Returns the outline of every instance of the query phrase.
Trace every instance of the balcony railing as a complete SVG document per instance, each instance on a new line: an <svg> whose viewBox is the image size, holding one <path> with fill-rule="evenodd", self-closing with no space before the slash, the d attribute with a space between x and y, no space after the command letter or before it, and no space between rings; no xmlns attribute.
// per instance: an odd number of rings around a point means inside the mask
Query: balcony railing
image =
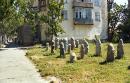
<svg viewBox="0 0 130 83"><path fill-rule="evenodd" d="M73 7L82 7L89 8L93 8L94 6L92 2L78 2L74 0L73 3Z"/></svg>
<svg viewBox="0 0 130 83"><path fill-rule="evenodd" d="M86 19L80 19L74 18L74 24L77 25L93 25L94 24L93 19L88 19L90 20Z"/></svg>

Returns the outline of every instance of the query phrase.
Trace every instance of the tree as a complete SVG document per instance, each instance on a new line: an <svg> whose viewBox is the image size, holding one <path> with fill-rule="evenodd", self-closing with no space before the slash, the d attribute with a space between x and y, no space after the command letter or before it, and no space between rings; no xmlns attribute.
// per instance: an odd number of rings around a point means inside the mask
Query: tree
<svg viewBox="0 0 130 83"><path fill-rule="evenodd" d="M45 0L49 2L47 9L47 14L45 15L38 11L34 11L32 7L32 5L34 2L34 0L0 0L0 35L5 36L3 35L11 36L9 35L14 35L18 32L15 31L19 28L17 27L20 26L26 23L27 24L31 25L33 28L33 30L35 30L35 26L40 22L41 23L45 22L44 23L48 24L48 34L55 35L56 37L58 33L61 32L62 34L63 30L60 24L61 23L63 19L62 18L61 12L63 8L63 0L60 0L60 2L58 2L55 0ZM37 21L39 22L36 22Z"/></svg>
<svg viewBox="0 0 130 83"><path fill-rule="evenodd" d="M128 8L127 7L124 11L124 17L125 17L123 21L122 20L122 24L117 27L121 30L121 33L120 34L125 41L130 41L130 9Z"/></svg>
<svg viewBox="0 0 130 83"><path fill-rule="evenodd" d="M118 31L119 33L121 31L121 29L119 29L118 25L122 23L123 23L126 18L126 14L125 13L126 9L126 5L119 5L115 3L114 2L113 7L110 11L109 14L109 29L108 27L109 35L109 41L116 40L114 41L118 41L119 37Z"/></svg>
<svg viewBox="0 0 130 83"><path fill-rule="evenodd" d="M30 11L28 5L28 4L32 2L34 0L25 0L27 1L21 0L0 0L0 35L2 36L6 36L4 35L8 36L15 35L17 27L25 23L26 22L30 23L32 19L28 20L27 15L30 15L28 14L33 15L29 13L31 12ZM32 15L31 17L33 17Z"/></svg>
<svg viewBox="0 0 130 83"><path fill-rule="evenodd" d="M63 21L63 17L61 13L63 9L64 5L63 7L64 1L65 0L60 0L59 2L55 0L49 0L47 11L46 15L41 16L41 20L45 23L48 24L48 29L47 33L53 36L58 36L58 33L63 33L64 32L63 28L62 28L60 23Z"/></svg>
<svg viewBox="0 0 130 83"><path fill-rule="evenodd" d="M108 36L108 40L112 39L110 38L110 34L111 36L109 29L110 31L110 26L109 26L111 18L109 17L111 17L110 12L113 6L113 4L114 0L107 0L107 5L108 17L108 32L107 30Z"/></svg>

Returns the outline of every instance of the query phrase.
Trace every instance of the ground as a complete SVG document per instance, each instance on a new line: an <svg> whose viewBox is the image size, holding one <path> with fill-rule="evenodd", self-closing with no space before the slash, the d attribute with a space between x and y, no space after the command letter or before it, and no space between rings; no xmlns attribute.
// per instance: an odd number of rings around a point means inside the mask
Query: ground
<svg viewBox="0 0 130 83"><path fill-rule="evenodd" d="M0 49L0 83L46 83L46 82L43 78L42 80L39 74L34 66L25 55L25 51L17 48L3 48L5 49Z"/></svg>
<svg viewBox="0 0 130 83"><path fill-rule="evenodd" d="M64 83L130 83L130 70L128 70L128 66L130 65L130 55L129 57L130 52L129 47L130 49L130 44L126 44L124 45L125 53L124 58L120 60L116 59L115 60L115 61L110 63L104 64L102 65L98 63L105 61L104 60L106 59L107 49L107 44L103 44L102 47L102 56L98 57L95 57L93 56L95 51L95 46L94 44L90 44L90 47L89 54L85 56L86 57L82 60L78 60L76 63L70 64L72 63L68 63L69 59L69 54L66 54L66 58L64 59L58 58L59 54L59 50L57 50L55 54L51 54L50 51L46 51L45 48L40 48L37 46L36 46L33 48L28 50L27 57L28 57L33 61L40 73L43 78L47 76L54 76L61 79L63 82ZM75 49L76 54L78 55L79 53L79 49ZM114 44L116 50L116 48L117 44ZM116 51L115 52L116 54Z"/></svg>

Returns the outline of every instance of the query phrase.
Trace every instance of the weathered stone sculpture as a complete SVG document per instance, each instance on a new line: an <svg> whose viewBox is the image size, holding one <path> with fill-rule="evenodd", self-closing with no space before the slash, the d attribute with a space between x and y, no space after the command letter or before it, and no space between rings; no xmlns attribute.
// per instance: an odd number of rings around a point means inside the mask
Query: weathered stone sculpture
<svg viewBox="0 0 130 83"><path fill-rule="evenodd" d="M58 47L59 49L59 38L55 38L55 51Z"/></svg>
<svg viewBox="0 0 130 83"><path fill-rule="evenodd" d="M46 46L46 51L50 50L49 49L49 43L47 41Z"/></svg>
<svg viewBox="0 0 130 83"><path fill-rule="evenodd" d="M110 43L108 46L107 51L107 55L106 62L110 62L114 61L114 57L115 53L114 52L115 50L113 44Z"/></svg>
<svg viewBox="0 0 130 83"><path fill-rule="evenodd" d="M85 54L84 44L81 44L80 53L80 59L83 59Z"/></svg>
<svg viewBox="0 0 130 83"><path fill-rule="evenodd" d="M88 54L89 50L89 46L88 42L84 39L84 40L83 44L84 42L85 54Z"/></svg>
<svg viewBox="0 0 130 83"><path fill-rule="evenodd" d="M100 39L96 39L95 44L96 42L96 52L95 56L100 56L101 54L101 43Z"/></svg>
<svg viewBox="0 0 130 83"><path fill-rule="evenodd" d="M74 63L77 59L76 54L73 52L71 52L70 55L70 63Z"/></svg>
<svg viewBox="0 0 130 83"><path fill-rule="evenodd" d="M79 40L76 40L76 48L79 48Z"/></svg>
<svg viewBox="0 0 130 83"><path fill-rule="evenodd" d="M118 44L117 47L117 58L119 59L123 58L124 52L124 48L123 41L124 40L120 39Z"/></svg>
<svg viewBox="0 0 130 83"><path fill-rule="evenodd" d="M71 51L71 44L68 44L68 53L72 52Z"/></svg>
<svg viewBox="0 0 130 83"><path fill-rule="evenodd" d="M60 45L62 41L63 43L63 39L60 39L59 42Z"/></svg>
<svg viewBox="0 0 130 83"><path fill-rule="evenodd" d="M60 56L61 58L65 58L65 55L64 44L62 41L60 44Z"/></svg>
<svg viewBox="0 0 130 83"><path fill-rule="evenodd" d="M71 50L74 50L75 46L75 40L72 36L71 41Z"/></svg>
<svg viewBox="0 0 130 83"><path fill-rule="evenodd" d="M63 39L64 47L65 53L67 51L68 43L68 39L66 38Z"/></svg>
<svg viewBox="0 0 130 83"><path fill-rule="evenodd" d="M54 40L52 40L51 47L51 53L54 53L55 44Z"/></svg>

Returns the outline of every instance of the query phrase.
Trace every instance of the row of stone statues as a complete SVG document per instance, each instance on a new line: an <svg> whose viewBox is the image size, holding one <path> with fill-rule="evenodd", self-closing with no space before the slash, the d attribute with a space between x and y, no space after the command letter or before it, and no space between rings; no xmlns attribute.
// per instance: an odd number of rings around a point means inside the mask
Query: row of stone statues
<svg viewBox="0 0 130 83"><path fill-rule="evenodd" d="M52 40L51 47L51 53L55 53L53 52L59 48L60 50L60 56L61 58L65 58L65 53L70 53L70 62L73 62L78 59L83 59L85 55L87 55L89 51L89 43L84 39L85 40L81 40L83 41L79 43L79 40L76 40L72 37L69 42L67 38L62 39L56 38L54 39L56 40ZM107 52L107 56L106 61L109 62L114 61L115 50L113 45L111 42L109 45L108 43ZM121 59L123 57L124 53L124 48L123 41L121 38L117 46L117 57L115 58ZM101 43L100 39L96 39L95 42L96 47L95 56L100 56L101 54ZM76 48L79 48L79 44L80 46L80 52L79 56L75 56L77 55L72 51ZM46 43L46 50L50 49L49 48L49 43Z"/></svg>

